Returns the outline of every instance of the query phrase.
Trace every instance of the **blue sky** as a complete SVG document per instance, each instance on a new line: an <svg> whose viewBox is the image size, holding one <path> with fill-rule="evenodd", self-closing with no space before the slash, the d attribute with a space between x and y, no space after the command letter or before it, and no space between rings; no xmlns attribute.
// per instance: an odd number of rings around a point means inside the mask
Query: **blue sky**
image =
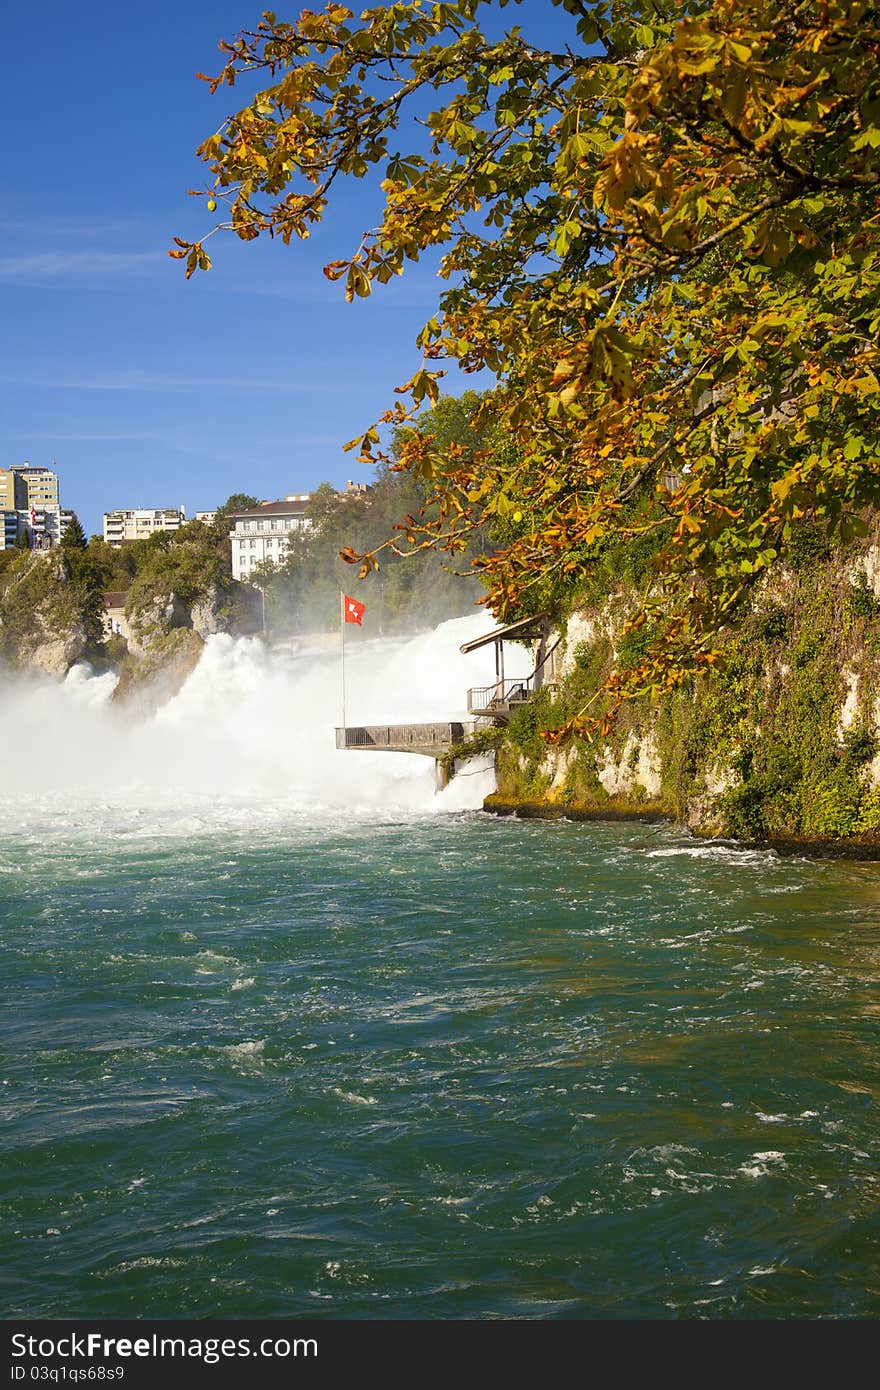
<svg viewBox="0 0 880 1390"><path fill-rule="evenodd" d="M2 98L8 160L0 218L0 303L5 330L0 347L0 463L57 464L64 503L77 511L88 532L99 530L105 508L185 504L189 515L241 489L268 498L371 475L339 446L372 422L419 363L413 339L435 305L437 283L431 266L422 262L369 300L346 305L342 288L323 279L325 262L351 253L365 227L375 221L376 204L362 185L343 187L325 226L305 246L243 245L228 236L210 241L215 269L186 283L179 264L165 255L173 235L203 235L212 219L186 189L205 186L195 147L234 108L237 89L212 96L194 73L220 69L217 41L256 21L262 7L247 0L216 0L202 7L161 0L121 8L104 0L49 0L41 6L19 6ZM453 392L478 383L458 376L444 383ZM522 17L513 9L502 12L505 25ZM551 17L549 0L530 7Z"/></svg>

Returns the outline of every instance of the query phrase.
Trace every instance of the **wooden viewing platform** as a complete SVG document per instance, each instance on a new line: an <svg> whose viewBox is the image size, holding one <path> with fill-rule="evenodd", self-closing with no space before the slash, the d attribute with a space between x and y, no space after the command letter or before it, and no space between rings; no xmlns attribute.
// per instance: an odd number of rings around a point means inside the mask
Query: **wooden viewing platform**
<svg viewBox="0 0 880 1390"><path fill-rule="evenodd" d="M393 751L434 757L437 789L441 790L448 784L450 773L446 759L454 746L476 731L477 720L430 723L369 726L335 728L336 748L340 750Z"/></svg>
<svg viewBox="0 0 880 1390"><path fill-rule="evenodd" d="M551 660L559 639L548 649L550 614L541 613L514 622L463 644L459 650L465 655L491 643L495 646L496 681L489 686L468 690L468 713L477 717L467 720L430 723L343 727L335 728L336 748L340 750L386 751L418 754L434 757L438 790L447 785L452 772L450 754L453 748L478 731L502 725L535 694L549 683L545 677L553 671ZM505 680L503 643L537 642L536 666L529 677Z"/></svg>
<svg viewBox="0 0 880 1390"><path fill-rule="evenodd" d="M432 723L336 728L336 749L359 749L369 751L393 751L426 755L438 758L448 753L452 746L472 734L476 728L476 720Z"/></svg>

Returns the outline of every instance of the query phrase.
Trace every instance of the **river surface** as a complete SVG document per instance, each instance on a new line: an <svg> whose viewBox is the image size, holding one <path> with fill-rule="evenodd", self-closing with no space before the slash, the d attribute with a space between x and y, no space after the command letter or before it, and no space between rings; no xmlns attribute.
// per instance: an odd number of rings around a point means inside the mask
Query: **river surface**
<svg viewBox="0 0 880 1390"><path fill-rule="evenodd" d="M339 651L214 637L180 693L157 710L112 704L113 679L78 666L65 681L0 681L2 810L0 819L0 1316L412 1318L851 1317L880 1314L880 1186L876 1164L880 1084L880 866L799 861L694 842L665 827L500 821L477 811L494 782L491 767L474 761L437 797L430 759L334 750L341 703ZM346 663L349 723L460 718L466 688L493 680L492 648L463 657L458 648L490 625L478 614L400 642L352 638ZM529 656L507 652L508 675L528 673Z"/></svg>
<svg viewBox="0 0 880 1390"><path fill-rule="evenodd" d="M877 1170L880 868L802 861L694 843L668 828L500 821L473 811L289 806L208 802L133 809L119 801L40 801L21 792L7 804L0 844L0 1116L2 1127L0 1314L6 1317L653 1318L856 1317L880 1314L880 1185Z"/></svg>

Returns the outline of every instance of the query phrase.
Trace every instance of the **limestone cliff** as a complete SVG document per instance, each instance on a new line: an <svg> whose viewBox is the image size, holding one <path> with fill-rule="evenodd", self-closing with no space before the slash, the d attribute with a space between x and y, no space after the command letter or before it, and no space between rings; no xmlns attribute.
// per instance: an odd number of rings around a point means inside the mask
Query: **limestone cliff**
<svg viewBox="0 0 880 1390"><path fill-rule="evenodd" d="M220 632L254 632L259 625L259 595L232 580L226 583L212 582L199 589L184 589L183 593L172 590L159 592L142 584L134 589L126 606L128 654L121 663L120 678L113 697L116 702L135 702L147 708L155 708L177 693L197 663L206 638Z"/></svg>
<svg viewBox="0 0 880 1390"><path fill-rule="evenodd" d="M158 550L128 590L124 613L117 614L118 631L101 630L104 613L101 563L86 564L83 551L69 554L63 550L2 552L0 570L0 662L11 668L32 668L62 679L73 664L83 659L121 672L115 700L133 699L154 707L175 693L197 662L205 640L216 632L251 633L260 629L261 605L259 593L216 573L216 557L210 555L200 567L182 546L168 557Z"/></svg>
<svg viewBox="0 0 880 1390"><path fill-rule="evenodd" d="M637 662L640 633L621 634L629 595L620 587L573 610L563 630L556 689L543 692L513 718L497 751L498 789L486 808L538 814L605 815L667 815L701 833L732 836L748 842L830 847L849 852L880 853L880 541L876 533L858 548L832 552L808 531L792 566L758 589L750 608L727 637L723 669L654 703L639 701L626 705L609 740L550 747L539 736L581 708L602 683L613 661Z"/></svg>
<svg viewBox="0 0 880 1390"><path fill-rule="evenodd" d="M139 713L149 713L173 697L181 688L199 661L204 645L202 638L188 626L180 625L163 632L155 632L149 643L139 647L122 661L118 683L113 693L113 701L134 705Z"/></svg>
<svg viewBox="0 0 880 1390"><path fill-rule="evenodd" d="M33 668L61 678L75 662L83 657L89 646L88 597L72 582L68 563L63 551L57 549L52 551L25 552L15 555L4 573L0 601L0 653L7 665Z"/></svg>

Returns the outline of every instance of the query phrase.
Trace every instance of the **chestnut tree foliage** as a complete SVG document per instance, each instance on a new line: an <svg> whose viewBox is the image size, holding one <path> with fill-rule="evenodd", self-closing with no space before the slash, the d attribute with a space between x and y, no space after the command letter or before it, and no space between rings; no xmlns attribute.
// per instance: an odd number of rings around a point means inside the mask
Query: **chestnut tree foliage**
<svg viewBox="0 0 880 1390"><path fill-rule="evenodd" d="M373 229L324 270L352 298L369 294L433 246L442 250L437 310L420 335L421 364L382 416L354 444L364 458L380 456L384 422L404 441L394 465L431 484L435 501L424 514L406 517L386 545L459 549L478 521L497 517L501 545L476 559L493 612L502 619L536 610L575 592L602 554L650 535L652 559L630 622L649 623L653 641L638 666L611 679L611 695L663 690L718 661L719 634L760 576L784 559L797 528L809 523L846 538L878 496L880 217L880 9L852 0L553 0L562 41L543 42L539 8L496 0L400 0L354 13L338 3L289 21L267 12L256 29L222 45L225 66L210 82L215 91L256 73L260 91L199 148L212 176L203 194L238 237L307 238L343 176L365 177L376 192ZM436 401L445 360L472 372L488 368L497 381L487 406L510 448L441 447L418 414ZM204 239L176 242L189 274L209 266ZM381 547L349 559L376 568ZM592 711L584 710L570 727L588 729Z"/></svg>

